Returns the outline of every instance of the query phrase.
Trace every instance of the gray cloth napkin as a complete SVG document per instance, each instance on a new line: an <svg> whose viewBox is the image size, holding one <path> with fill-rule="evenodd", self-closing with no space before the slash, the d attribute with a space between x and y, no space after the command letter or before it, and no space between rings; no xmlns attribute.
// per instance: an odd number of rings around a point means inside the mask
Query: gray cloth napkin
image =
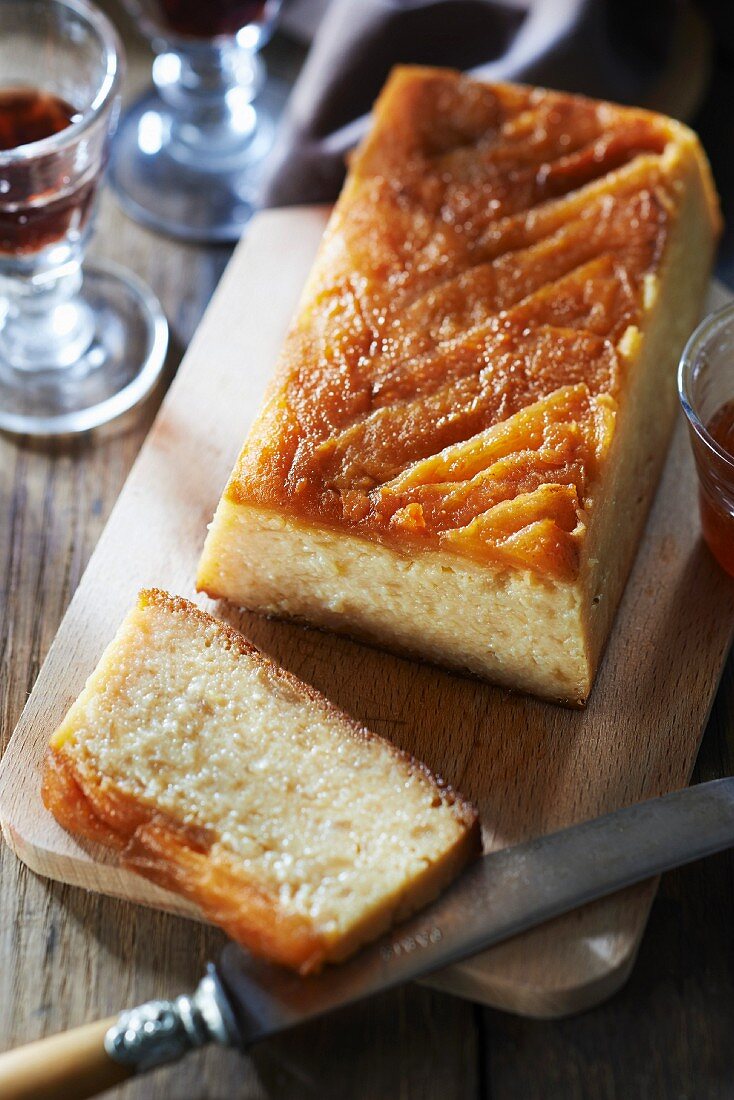
<svg viewBox="0 0 734 1100"><path fill-rule="evenodd" d="M389 72L396 63L442 65L463 69L486 80L525 82L632 103L641 101L665 63L675 19L676 0L409 0L332 0L315 36L311 50L292 93L262 192L262 205L277 206L330 201L336 197L344 177L346 152L362 137L369 123L369 110Z"/></svg>

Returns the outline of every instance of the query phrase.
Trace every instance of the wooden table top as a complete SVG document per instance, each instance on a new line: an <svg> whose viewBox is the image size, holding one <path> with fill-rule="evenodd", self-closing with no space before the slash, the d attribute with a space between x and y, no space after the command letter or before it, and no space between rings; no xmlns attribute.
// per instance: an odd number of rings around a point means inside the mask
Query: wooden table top
<svg viewBox="0 0 734 1100"><path fill-rule="evenodd" d="M677 1097L732 1100L734 1081L734 857L727 853L664 877L632 979L609 1003L566 1021L540 1022L510 1017L418 986L401 990L257 1048L249 1057L212 1049L105 1095L121 1100L214 1100L318 1097L322 1100L468 1100L556 1100ZM0 844L0 1050L101 1017L153 997L172 996L192 989L224 939L213 929L34 877ZM144 405L116 425L70 444L39 447L0 436L0 748L6 745L64 611L159 405L163 386ZM182 246L147 232L124 217L108 192L103 197L92 253L114 259L142 276L160 297L171 326L170 379L228 259L229 249ZM734 661L730 658L703 743L696 777L706 779L734 772ZM145 86L149 63L146 49L114 4L110 6L129 47L129 91ZM292 77L301 58L298 50L277 39L267 50L272 67Z"/></svg>

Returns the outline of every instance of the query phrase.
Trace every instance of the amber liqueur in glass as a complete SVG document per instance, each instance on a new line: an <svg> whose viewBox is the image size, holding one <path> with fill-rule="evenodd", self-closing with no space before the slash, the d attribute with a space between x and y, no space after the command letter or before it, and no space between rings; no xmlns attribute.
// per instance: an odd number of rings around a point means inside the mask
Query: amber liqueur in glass
<svg viewBox="0 0 734 1100"><path fill-rule="evenodd" d="M701 471L700 504L703 535L712 552L724 569L734 577L734 398L719 408L706 424L708 434L728 458L728 462L713 453L707 456L698 455L699 466L706 462L706 471Z"/></svg>
<svg viewBox="0 0 734 1100"><path fill-rule="evenodd" d="M65 236L70 230L83 228L91 208L97 178L81 179L70 191L64 178L50 179L40 170L38 160L28 148L28 158L22 158L3 169L0 181L0 252L14 254L34 253ZM17 150L48 138L73 124L80 117L74 107L59 97L37 88L0 88L0 151ZM13 200L14 190L24 196L20 203Z"/></svg>
<svg viewBox="0 0 734 1100"><path fill-rule="evenodd" d="M266 6L266 0L197 0L156 0L155 6L162 24L174 33L190 37L208 38L224 35L233 35L247 25L260 22L263 18Z"/></svg>

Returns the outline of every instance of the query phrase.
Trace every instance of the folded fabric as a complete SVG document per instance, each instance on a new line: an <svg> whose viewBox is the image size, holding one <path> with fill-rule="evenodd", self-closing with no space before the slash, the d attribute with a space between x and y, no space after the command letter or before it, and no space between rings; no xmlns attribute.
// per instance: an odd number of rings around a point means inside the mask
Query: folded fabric
<svg viewBox="0 0 734 1100"><path fill-rule="evenodd" d="M368 112L392 66L398 62L449 66L465 70L488 81L513 81L543 85L629 103L641 102L663 68L669 52L678 4L673 0L659 0L649 5L626 0L429 0L333 0L320 25L308 57L292 94L262 193L262 204L269 207L334 200L343 181L345 156L362 136L369 122Z"/></svg>

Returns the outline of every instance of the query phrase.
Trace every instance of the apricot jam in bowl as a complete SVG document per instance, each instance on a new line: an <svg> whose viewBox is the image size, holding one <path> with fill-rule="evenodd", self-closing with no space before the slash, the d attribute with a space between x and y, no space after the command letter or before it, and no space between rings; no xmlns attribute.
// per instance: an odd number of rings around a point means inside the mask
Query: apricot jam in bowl
<svg viewBox="0 0 734 1100"><path fill-rule="evenodd" d="M734 577L734 301L706 318L693 333L684 350L679 369L678 381L680 400L688 422L690 437L698 475L702 533L711 551L724 569Z"/></svg>

